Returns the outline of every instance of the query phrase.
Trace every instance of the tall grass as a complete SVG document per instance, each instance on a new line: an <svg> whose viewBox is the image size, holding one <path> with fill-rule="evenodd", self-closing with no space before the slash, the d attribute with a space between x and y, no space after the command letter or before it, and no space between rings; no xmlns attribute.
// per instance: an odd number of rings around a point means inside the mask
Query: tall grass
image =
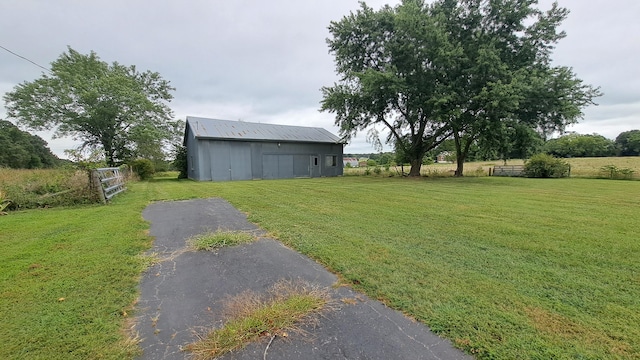
<svg viewBox="0 0 640 360"><path fill-rule="evenodd" d="M11 210L65 206L92 203L98 200L91 190L88 172L71 169L39 169L33 170L0 168L0 189L11 203L6 209Z"/></svg>
<svg viewBox="0 0 640 360"><path fill-rule="evenodd" d="M608 165L613 165L619 168L625 168L635 170L631 179L640 179L640 156L636 156L632 157L611 157L589 158L577 158L565 159L571 166L571 176L578 177L597 177L608 178L609 176L607 172L602 170L602 168Z"/></svg>

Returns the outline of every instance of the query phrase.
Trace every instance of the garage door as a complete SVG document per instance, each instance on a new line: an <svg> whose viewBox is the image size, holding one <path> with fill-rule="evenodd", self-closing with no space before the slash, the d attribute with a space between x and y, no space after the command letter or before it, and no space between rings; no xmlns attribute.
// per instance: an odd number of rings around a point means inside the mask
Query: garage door
<svg viewBox="0 0 640 360"><path fill-rule="evenodd" d="M293 155L263 155L263 179L270 179L293 178Z"/></svg>

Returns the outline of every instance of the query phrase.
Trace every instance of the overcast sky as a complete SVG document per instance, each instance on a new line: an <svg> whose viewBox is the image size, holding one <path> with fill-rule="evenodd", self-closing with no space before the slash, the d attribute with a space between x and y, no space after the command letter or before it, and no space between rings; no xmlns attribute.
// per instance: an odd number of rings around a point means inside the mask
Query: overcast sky
<svg viewBox="0 0 640 360"><path fill-rule="evenodd" d="M322 86L332 85L336 78L333 61L325 41L329 34L327 28L331 20L338 20L359 7L357 0L238 0L180 1L158 0L120 0L98 1L64 0L0 0L0 45L46 67L70 46L81 53L96 52L102 60L136 66L141 70L157 71L176 88L171 106L177 118L184 119L187 115L245 121L323 127L337 134L332 114L318 112ZM570 66L587 83L601 87L604 96L596 100L600 105L586 108L584 119L570 130L580 133L597 133L613 139L621 132L640 128L640 0L559 0L559 4L570 9L571 13L561 27L568 33L553 53L556 64ZM24 81L32 81L41 76L43 69L0 49L0 95ZM345 147L345 153L366 153L375 151L362 134ZM75 144L69 139L52 140L47 134L39 133L58 156ZM376 9L386 3L394 5L399 1L374 0L365 2ZM540 0L540 8L548 9L552 1ZM4 102L0 102L0 118L6 119Z"/></svg>

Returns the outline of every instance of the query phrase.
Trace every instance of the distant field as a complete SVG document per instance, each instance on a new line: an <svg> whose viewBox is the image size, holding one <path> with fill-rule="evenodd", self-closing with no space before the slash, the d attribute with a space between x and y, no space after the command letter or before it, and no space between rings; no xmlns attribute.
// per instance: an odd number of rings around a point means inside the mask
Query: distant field
<svg viewBox="0 0 640 360"><path fill-rule="evenodd" d="M640 243L637 238L640 221L640 182L593 179L533 179L484 177L411 179L396 177L344 177L334 178L204 183L166 179L130 184L129 190L108 206L24 211L0 218L0 319L0 359L132 358L136 354L121 331L127 323L135 296L135 281L145 261L136 255L150 246L140 212L149 201L223 196L278 239L324 264L347 283L427 324L435 331L480 359L640 359Z"/></svg>
<svg viewBox="0 0 640 360"><path fill-rule="evenodd" d="M633 179L640 179L640 156L633 157L614 157L592 158L575 158L565 159L571 166L571 177L589 177L596 178L605 177L605 173L600 170L604 165L614 165L620 168L628 168L634 170ZM438 177L443 177L452 176L457 166L453 163L439 163L430 165L423 165L421 169L421 174L425 176ZM488 175L489 169L496 165L504 165L503 161L496 160L492 161L472 162L465 163L464 167L465 171L465 176L484 176ZM345 169L345 175L363 175L367 168L349 168ZM518 159L507 161L507 165L522 165L525 161ZM400 167L391 167L391 171L395 176L401 172ZM408 173L411 167L405 166L404 171ZM387 176L391 173L384 172L381 176ZM372 166L369 171L373 170Z"/></svg>

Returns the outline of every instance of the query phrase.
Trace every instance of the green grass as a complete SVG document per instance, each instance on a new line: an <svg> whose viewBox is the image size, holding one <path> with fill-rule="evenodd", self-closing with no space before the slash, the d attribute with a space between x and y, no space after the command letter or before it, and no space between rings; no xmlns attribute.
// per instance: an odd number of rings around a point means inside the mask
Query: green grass
<svg viewBox="0 0 640 360"><path fill-rule="evenodd" d="M418 179L358 177L214 183L168 180L134 183L110 205L20 212L0 217L0 320L0 358L128 358L133 353L121 331L128 319L123 316L135 299L137 278L144 264L137 255L150 245L140 213L149 201L213 197L224 197L281 241L321 262L349 284L419 320L478 358L575 359L640 358L640 243L637 238L640 221L640 182L590 179L454 178Z"/></svg>
<svg viewBox="0 0 640 360"><path fill-rule="evenodd" d="M194 249L199 251L202 250L211 251L223 247L235 246L252 242L256 239L254 235L246 232L236 231L220 231L216 232L211 232L197 235L187 240L187 243Z"/></svg>
<svg viewBox="0 0 640 360"><path fill-rule="evenodd" d="M198 359L213 359L232 351L242 348L251 342L278 335L283 337L287 337L287 331L299 331L299 327L302 323L313 322L318 319L314 316L318 314L329 301L328 291L307 284L278 281L270 290L268 294L262 295L247 291L227 300L226 307L230 317L221 328L212 330L206 334L202 335L200 340L186 346L185 350L191 353Z"/></svg>
<svg viewBox="0 0 640 360"><path fill-rule="evenodd" d="M289 245L321 262L359 289L418 319L459 346L481 358L637 358L640 354L640 280L638 270L640 244L637 240L640 203L638 182L585 179L444 178L427 180L417 179L347 177L341 178L223 183L178 182L146 185L147 191L155 191L158 198L222 196L249 214L250 218Z"/></svg>
<svg viewBox="0 0 640 360"><path fill-rule="evenodd" d="M146 202L129 194L115 206L89 206L74 208L38 210L15 212L0 218L0 325L0 359L118 359L131 358L139 351L136 344L128 339L123 330L129 318L130 309L138 295L137 287L140 274L144 267L144 260L138 254L149 247L151 239L145 234L149 226L142 220L141 212Z"/></svg>

